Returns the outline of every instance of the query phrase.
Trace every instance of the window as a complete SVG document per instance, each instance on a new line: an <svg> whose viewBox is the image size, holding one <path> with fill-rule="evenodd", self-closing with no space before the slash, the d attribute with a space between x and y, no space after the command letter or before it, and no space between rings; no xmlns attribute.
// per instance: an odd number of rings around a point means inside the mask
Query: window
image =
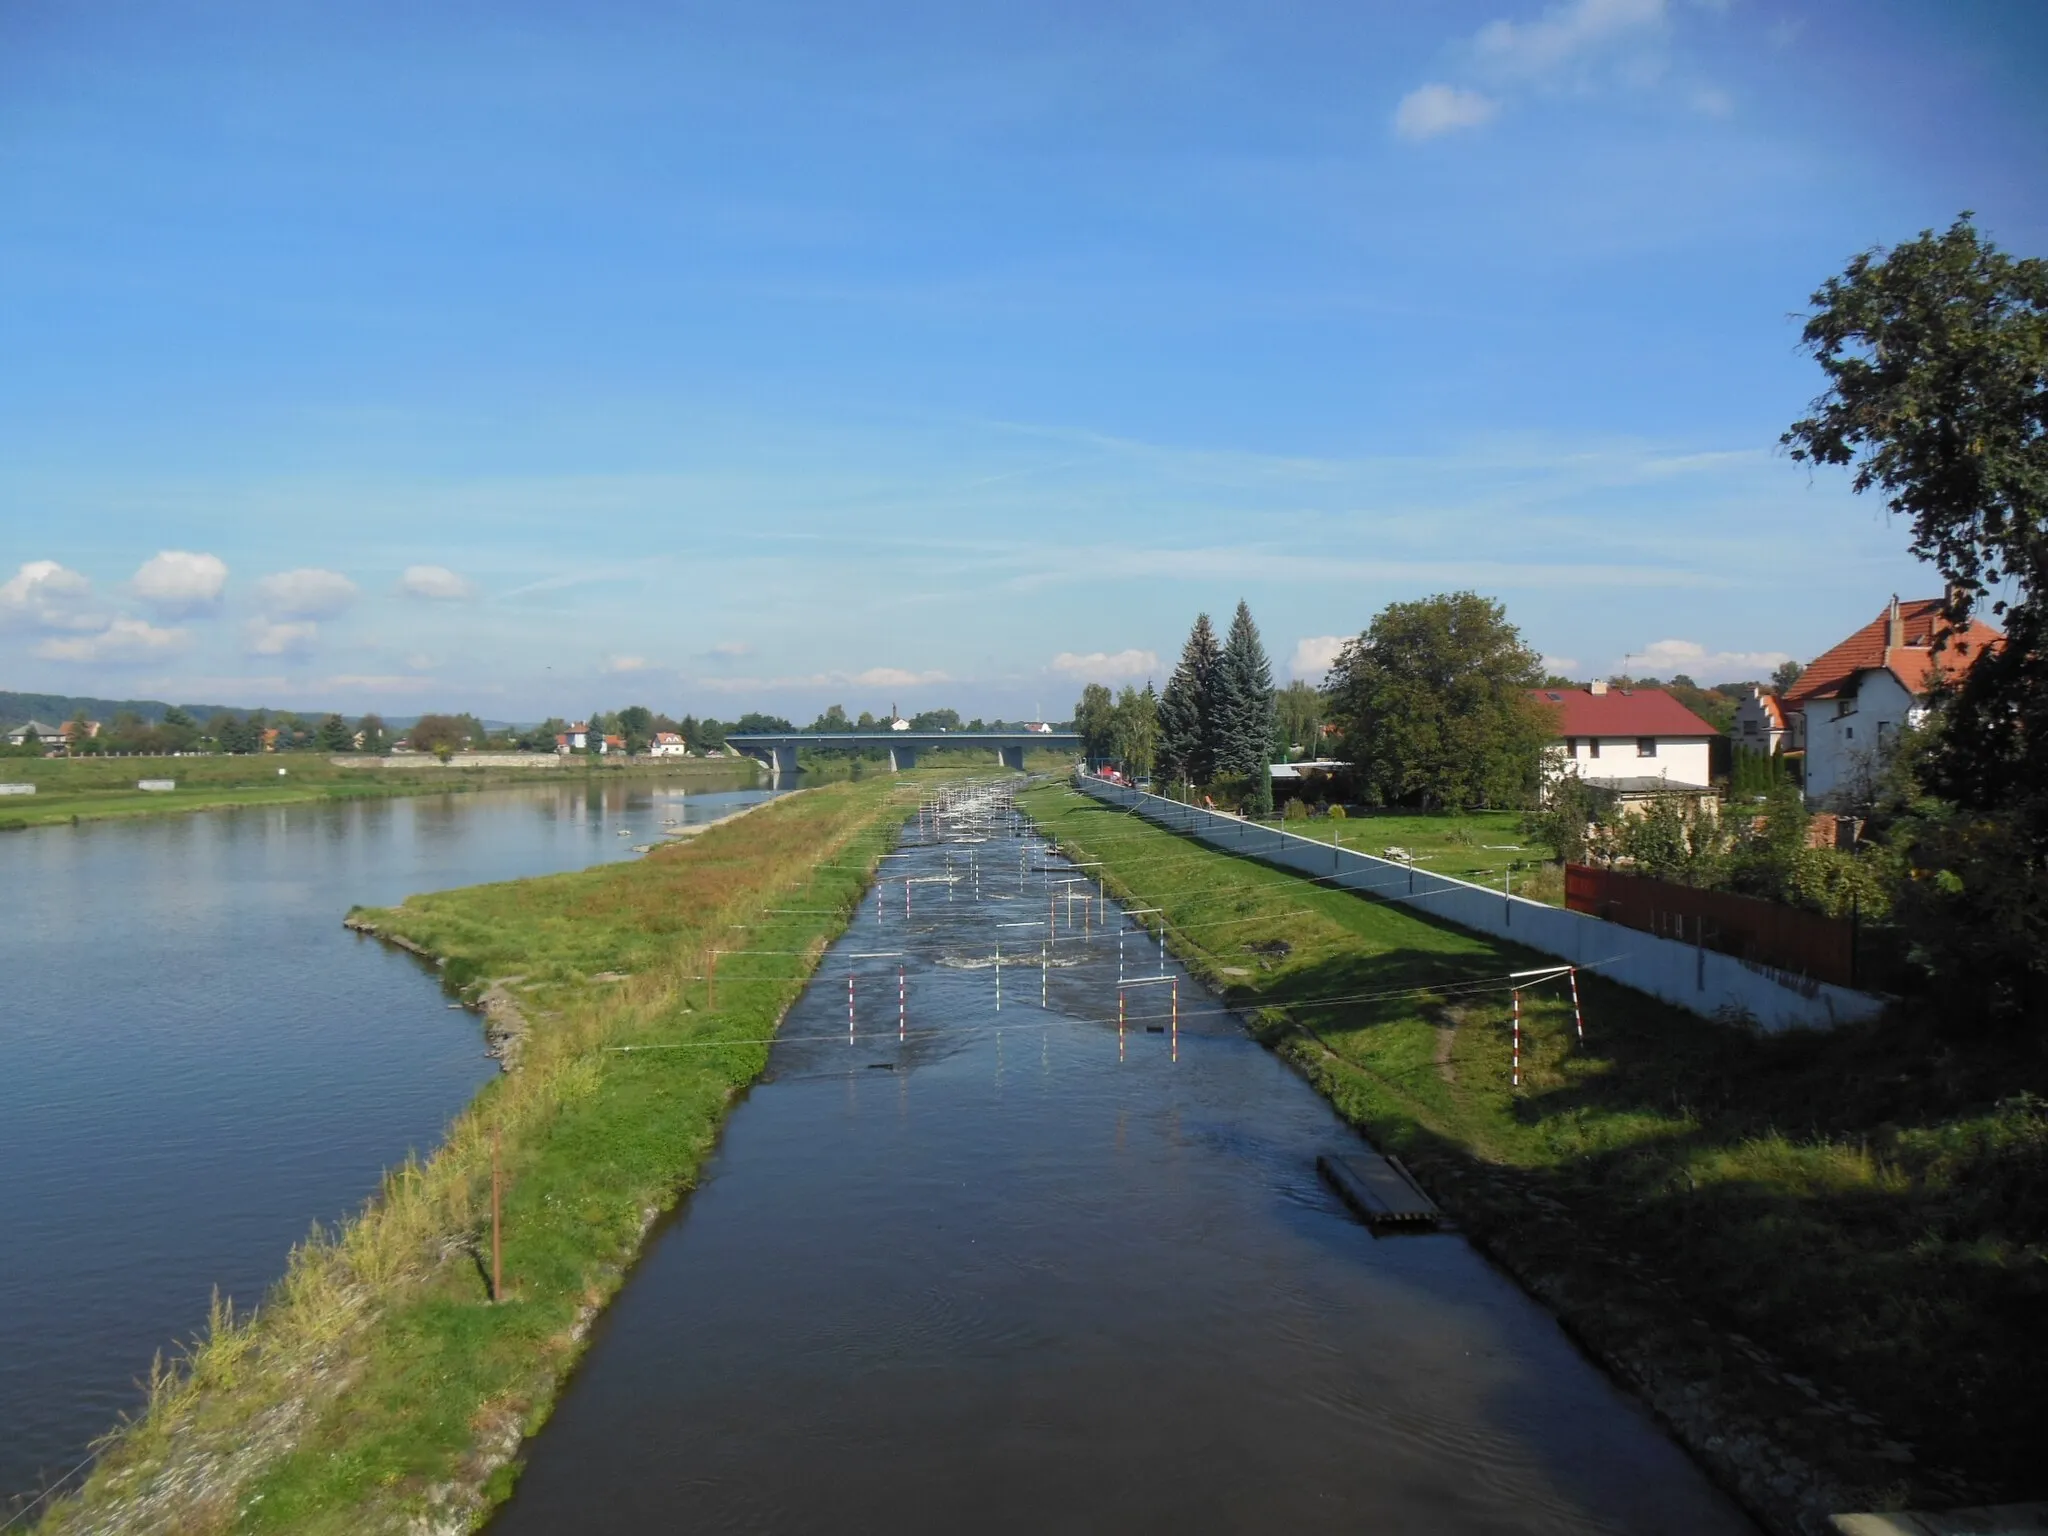
<svg viewBox="0 0 2048 1536"><path fill-rule="evenodd" d="M1655 737L1642 737L1637 740L1637 756L1647 758L1657 756L1657 742Z"/></svg>
<svg viewBox="0 0 2048 1536"><path fill-rule="evenodd" d="M1565 737L1564 742L1564 748L1567 756L1576 758L1577 754L1577 737Z"/></svg>
<svg viewBox="0 0 2048 1536"><path fill-rule="evenodd" d="M1747 719L1742 722L1742 734L1752 736L1758 734L1759 726L1757 721L1753 719Z"/></svg>
<svg viewBox="0 0 2048 1536"><path fill-rule="evenodd" d="M1600 743L1599 738L1589 738L1588 757L1596 759L1600 757Z"/></svg>

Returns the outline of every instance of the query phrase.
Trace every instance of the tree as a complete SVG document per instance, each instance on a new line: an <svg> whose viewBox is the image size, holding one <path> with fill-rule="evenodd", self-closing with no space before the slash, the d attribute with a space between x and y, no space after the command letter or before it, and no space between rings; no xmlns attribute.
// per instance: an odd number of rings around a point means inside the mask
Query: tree
<svg viewBox="0 0 2048 1536"><path fill-rule="evenodd" d="M1158 728L1156 696L1149 681L1142 692L1128 685L1121 692L1111 714L1111 753L1133 777L1150 777L1156 756Z"/></svg>
<svg viewBox="0 0 2048 1536"><path fill-rule="evenodd" d="M923 711L910 720L911 729L918 731L950 731L960 729L961 719L957 711L947 708Z"/></svg>
<svg viewBox="0 0 2048 1536"><path fill-rule="evenodd" d="M1928 230L1900 247L1862 253L1816 291L1801 340L1827 377L1828 388L1781 439L1796 461L1853 467L1856 491L1879 490L1890 513L1910 519L1912 552L1935 565L1947 585L1944 619L1960 627L1981 604L2002 617L2006 643L1974 657L1949 646L1949 677L1917 767L1921 784L1938 803L1906 821L1897 844L1910 871L1903 904L1929 938L1922 947L1930 968L1968 990L1975 1011L2038 1018L2048 1014L2048 778L2038 767L2048 748L2048 335L2048 261L2011 258L1980 235L1966 212L1944 233Z"/></svg>
<svg viewBox="0 0 2048 1536"><path fill-rule="evenodd" d="M1781 697L1789 694L1804 672L1803 664L1789 659L1774 669L1770 679L1771 691Z"/></svg>
<svg viewBox="0 0 2048 1536"><path fill-rule="evenodd" d="M1272 807L1270 765L1275 726L1271 666L1247 604L1239 601L1217 670L1212 706L1212 732L1217 773L1252 778L1255 807L1263 815Z"/></svg>
<svg viewBox="0 0 2048 1536"><path fill-rule="evenodd" d="M1111 758L1115 753L1115 706L1110 690L1100 683L1089 683L1085 687L1073 715L1074 730L1081 736L1083 754L1092 763Z"/></svg>
<svg viewBox="0 0 2048 1536"><path fill-rule="evenodd" d="M655 727L653 711L643 705L632 705L619 711L617 717L619 733L625 738L627 752L637 754L644 751L651 740Z"/></svg>
<svg viewBox="0 0 2048 1536"><path fill-rule="evenodd" d="M1536 788L1542 747L1555 735L1548 711L1528 696L1543 675L1539 657L1523 641L1498 602L1467 591L1390 605L1341 650L1324 688L1330 716L1342 734L1344 749L1367 793L1391 804L1426 807L1529 803Z"/></svg>
<svg viewBox="0 0 2048 1536"><path fill-rule="evenodd" d="M781 717L755 712L749 712L742 715L738 721L718 733L718 740L722 745L725 732L740 734L757 733L787 733L794 730L792 723ZM707 720L704 727L707 731L717 723Z"/></svg>
<svg viewBox="0 0 2048 1536"><path fill-rule="evenodd" d="M467 742L468 734L463 722L459 717L443 714L422 715L414 724L409 734L410 743L415 750L447 755L463 747Z"/></svg>
<svg viewBox="0 0 2048 1536"><path fill-rule="evenodd" d="M1190 783L1207 783L1215 773L1210 724L1212 693L1222 654L1207 614L1200 613L1192 627L1180 659L1161 696L1159 706L1159 763L1164 772Z"/></svg>
<svg viewBox="0 0 2048 1536"><path fill-rule="evenodd" d="M1298 749L1307 757L1318 756L1323 712L1323 700L1319 689L1297 678L1275 695L1275 711L1278 728L1290 748Z"/></svg>
<svg viewBox="0 0 2048 1536"><path fill-rule="evenodd" d="M843 705L835 704L826 709L806 730L815 733L833 733L849 731L852 727Z"/></svg>
<svg viewBox="0 0 2048 1536"><path fill-rule="evenodd" d="M353 735L344 719L338 714L329 714L322 721L317 732L318 745L323 752L340 753L351 751L354 745Z"/></svg>
<svg viewBox="0 0 2048 1536"><path fill-rule="evenodd" d="M362 736L361 750L366 753L382 753L388 744L388 731L380 715L369 712L359 719L356 729Z"/></svg>

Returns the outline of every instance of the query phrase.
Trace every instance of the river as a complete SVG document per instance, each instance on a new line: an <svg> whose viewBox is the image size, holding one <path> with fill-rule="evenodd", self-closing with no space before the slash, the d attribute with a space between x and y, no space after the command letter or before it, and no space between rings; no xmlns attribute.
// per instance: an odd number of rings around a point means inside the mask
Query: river
<svg viewBox="0 0 2048 1536"><path fill-rule="evenodd" d="M0 837L0 971L9 995L0 1013L0 1502L78 1464L90 1441L134 1408L153 1353L202 1328L214 1286L245 1306L259 1300L311 1222L336 1220L361 1204L388 1165L436 1146L445 1124L492 1072L475 1017L449 1008L430 972L411 958L341 929L350 904L389 905L414 892L586 867L659 839L665 822L700 823L769 797L763 791L697 792L646 782L590 788L570 786L203 813L30 830Z"/></svg>
<svg viewBox="0 0 2048 1536"><path fill-rule="evenodd" d="M1639 1408L1576 1351L1551 1318L1453 1233L1375 1239L1317 1179L1315 1153L1357 1144L1319 1096L1168 963L1111 902L1084 916L1074 870L1042 856L1001 805L912 836L786 1020L766 1078L735 1111L699 1188L654 1238L529 1456L495 1534L879 1530L906 1532L1081 1530L1736 1533L1752 1528ZM1127 1027L1116 1025L1121 962Z"/></svg>

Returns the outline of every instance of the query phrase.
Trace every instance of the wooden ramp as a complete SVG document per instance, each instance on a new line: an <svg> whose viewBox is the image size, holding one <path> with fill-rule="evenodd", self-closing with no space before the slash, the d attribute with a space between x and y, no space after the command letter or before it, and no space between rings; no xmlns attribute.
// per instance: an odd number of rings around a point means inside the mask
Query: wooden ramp
<svg viewBox="0 0 2048 1536"><path fill-rule="evenodd" d="M1375 1231L1431 1231L1439 1225L1442 1213L1397 1160L1364 1150L1341 1153L1327 1152L1318 1155L1317 1169L1351 1208Z"/></svg>

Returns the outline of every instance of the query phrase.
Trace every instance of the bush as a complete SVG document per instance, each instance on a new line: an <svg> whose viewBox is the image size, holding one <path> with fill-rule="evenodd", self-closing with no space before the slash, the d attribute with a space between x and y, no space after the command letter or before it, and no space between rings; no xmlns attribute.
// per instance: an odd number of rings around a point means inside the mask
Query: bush
<svg viewBox="0 0 2048 1536"><path fill-rule="evenodd" d="M1343 805L1337 803L1329 808L1328 814L1331 819L1340 820L1347 820L1347 814Z"/></svg>
<svg viewBox="0 0 2048 1536"><path fill-rule="evenodd" d="M1309 817L1308 807L1304 802L1298 799L1292 799L1287 802L1284 812L1284 819L1288 821L1306 821Z"/></svg>

